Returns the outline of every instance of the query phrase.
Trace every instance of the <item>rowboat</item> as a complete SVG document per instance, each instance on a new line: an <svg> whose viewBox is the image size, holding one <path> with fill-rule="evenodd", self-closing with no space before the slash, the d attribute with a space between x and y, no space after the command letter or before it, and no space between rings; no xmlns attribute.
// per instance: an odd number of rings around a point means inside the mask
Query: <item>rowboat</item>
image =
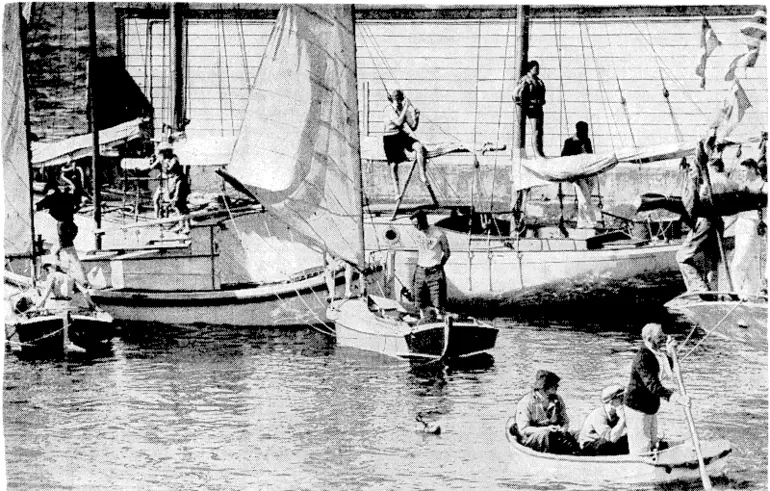
<svg viewBox="0 0 770 491"><path fill-rule="evenodd" d="M548 478L554 481L586 484L591 486L621 484L658 484L679 481L700 480L699 464L691 442L673 443L667 448L649 455L587 456L549 454L535 451L518 443L514 417L510 418L506 424L506 435L516 468L524 471L536 469L539 476ZM718 474L724 469L728 456L732 450L729 441L720 439L701 442L701 447L707 471L710 475Z"/></svg>
<svg viewBox="0 0 770 491"><path fill-rule="evenodd" d="M495 346L498 330L490 325L474 319L456 319L452 316L447 316L443 321L420 323L416 317L409 316L407 312L399 302L387 298L370 295L367 302L346 300L332 302L326 315L335 322L337 344L375 352L416 362L427 362L471 357L487 352Z"/></svg>
<svg viewBox="0 0 770 491"><path fill-rule="evenodd" d="M690 292L684 293L666 303L665 307L671 312L684 318L707 332L712 332L716 336L745 343L758 349L767 351L768 343L768 295L751 295L740 297L736 293L728 292L709 291L711 292Z"/></svg>

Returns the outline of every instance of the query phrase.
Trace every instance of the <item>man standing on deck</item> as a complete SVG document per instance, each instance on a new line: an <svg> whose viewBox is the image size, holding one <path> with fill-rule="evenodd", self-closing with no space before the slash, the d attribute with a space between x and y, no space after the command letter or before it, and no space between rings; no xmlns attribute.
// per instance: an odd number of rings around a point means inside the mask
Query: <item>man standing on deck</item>
<svg viewBox="0 0 770 491"><path fill-rule="evenodd" d="M184 234L189 233L189 210L187 204L187 199L190 193L190 186L187 172L173 151L171 144L163 141L158 148L158 156L153 166L160 167L162 175L166 180L165 191L161 184L154 195L154 202L156 218L160 217L160 205L162 198L166 198L171 202L181 219L179 223L173 230Z"/></svg>
<svg viewBox="0 0 770 491"><path fill-rule="evenodd" d="M592 197L592 193L596 183L596 177L592 176L575 181L574 185L578 203L577 228L595 228L599 218L599 213L597 208L593 204ZM565 140L561 155L562 157L593 153L592 143L588 135L588 124L583 121L579 121L576 125L576 134Z"/></svg>
<svg viewBox="0 0 770 491"><path fill-rule="evenodd" d="M545 97L546 89L544 83L539 77L539 63L533 59L527 66L527 72L518 82L515 90L514 101L534 124L533 139L535 143L535 151L539 157L544 157L543 144L543 132L544 116L543 107L546 102Z"/></svg>
<svg viewBox="0 0 770 491"><path fill-rule="evenodd" d="M660 371L670 375L672 364L670 356L678 347L673 338L665 336L661 324L649 323L642 328L643 345L632 360L630 379L626 389L624 414L626 419L629 453L633 455L639 455L651 452L657 442L657 415L661 399L689 407L691 403L689 396L679 394L663 386L660 380Z"/></svg>
<svg viewBox="0 0 770 491"><path fill-rule="evenodd" d="M398 201L406 191L407 182L404 189L400 190L398 171L399 164L407 160L406 151L414 152L416 160L415 165L419 166L422 181L423 181L435 205L439 205L427 176L425 149L416 137L415 132L419 124L420 111L407 98L406 102L403 91L395 88L389 96L390 103L384 108L384 125L383 144L386 158L390 167L394 186L395 197Z"/></svg>
<svg viewBox="0 0 770 491"><path fill-rule="evenodd" d="M413 287L412 292L414 300L419 308L422 319L429 319L428 310L431 306L439 311L440 315L444 316L447 297L447 285L444 267L451 254L447 238L443 231L436 227L428 224L427 218L423 210L417 210L411 216L412 222L417 230L416 237L418 252L418 258L413 277Z"/></svg>
<svg viewBox="0 0 770 491"><path fill-rule="evenodd" d="M48 210L50 216L57 221L57 234L59 243L51 253L56 256L72 277L83 285L87 287L88 283L77 252L73 244L78 232L78 228L74 221L74 216L82 204L80 198L69 192L61 191L55 181L50 181L46 187L44 197L34 205L37 210Z"/></svg>

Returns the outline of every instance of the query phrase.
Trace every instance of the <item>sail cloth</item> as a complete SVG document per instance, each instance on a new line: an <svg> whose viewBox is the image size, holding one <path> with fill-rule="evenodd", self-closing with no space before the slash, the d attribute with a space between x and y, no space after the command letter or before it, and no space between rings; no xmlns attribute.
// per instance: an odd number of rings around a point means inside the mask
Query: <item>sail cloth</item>
<svg viewBox="0 0 770 491"><path fill-rule="evenodd" d="M560 182L573 181L602 173L614 167L619 161L614 153L601 155L597 154L583 154L572 156L547 158L528 158L522 159L521 164L532 174L540 179L551 182Z"/></svg>
<svg viewBox="0 0 770 491"><path fill-rule="evenodd" d="M617 150L616 154L618 162L642 164L667 160L679 159L695 155L697 145L697 141L690 141L686 142L679 142L669 143L639 147L630 147Z"/></svg>
<svg viewBox="0 0 770 491"><path fill-rule="evenodd" d="M364 266L361 183L354 25L351 5L304 5L290 4L282 6L268 41L227 171L253 193L268 210L310 241L346 261Z"/></svg>
<svg viewBox="0 0 770 491"><path fill-rule="evenodd" d="M32 251L31 185L29 169L28 138L26 120L26 112L27 98L24 85L24 67L23 63L20 3L7 3L4 9L2 63L3 67L2 112L2 142L4 185L4 246L6 256L30 255Z"/></svg>

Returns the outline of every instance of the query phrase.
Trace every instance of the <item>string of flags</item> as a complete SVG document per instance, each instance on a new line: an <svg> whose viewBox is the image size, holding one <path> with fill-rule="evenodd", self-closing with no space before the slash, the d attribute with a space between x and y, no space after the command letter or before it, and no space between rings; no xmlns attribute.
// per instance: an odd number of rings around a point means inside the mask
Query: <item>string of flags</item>
<svg viewBox="0 0 770 491"><path fill-rule="evenodd" d="M694 72L701 78L701 88L705 90L706 78L706 63L709 56L713 53L715 49L722 45L716 34L705 16L702 17L702 26L700 44L702 51L700 61Z"/></svg>

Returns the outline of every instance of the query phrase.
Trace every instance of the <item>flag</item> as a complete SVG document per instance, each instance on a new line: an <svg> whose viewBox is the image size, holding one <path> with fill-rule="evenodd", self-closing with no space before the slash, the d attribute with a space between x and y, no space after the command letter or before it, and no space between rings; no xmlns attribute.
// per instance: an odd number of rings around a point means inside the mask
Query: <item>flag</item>
<svg viewBox="0 0 770 491"><path fill-rule="evenodd" d="M759 57L761 40L766 39L766 9L763 5L757 11L747 25L740 30L747 38L747 52L735 58L731 63L725 76L725 80L728 81L735 79L735 71L740 68L754 67Z"/></svg>
<svg viewBox="0 0 770 491"><path fill-rule="evenodd" d="M737 79L735 80L724 102L723 106L719 112L711 128L717 131L717 140L724 140L735 128L743 118L747 109L752 106L744 90Z"/></svg>
<svg viewBox="0 0 770 491"><path fill-rule="evenodd" d="M696 67L695 72L701 79L701 88L705 89L706 77L705 79L706 65L706 61L716 48L722 44L717 37L716 34L710 25L708 21L704 16L702 20L702 29L700 43L702 50L700 62L698 66Z"/></svg>
<svg viewBox="0 0 770 491"><path fill-rule="evenodd" d="M760 6L752 18L747 24L747 25L740 30L745 35L758 40L762 40L766 39L766 6Z"/></svg>

